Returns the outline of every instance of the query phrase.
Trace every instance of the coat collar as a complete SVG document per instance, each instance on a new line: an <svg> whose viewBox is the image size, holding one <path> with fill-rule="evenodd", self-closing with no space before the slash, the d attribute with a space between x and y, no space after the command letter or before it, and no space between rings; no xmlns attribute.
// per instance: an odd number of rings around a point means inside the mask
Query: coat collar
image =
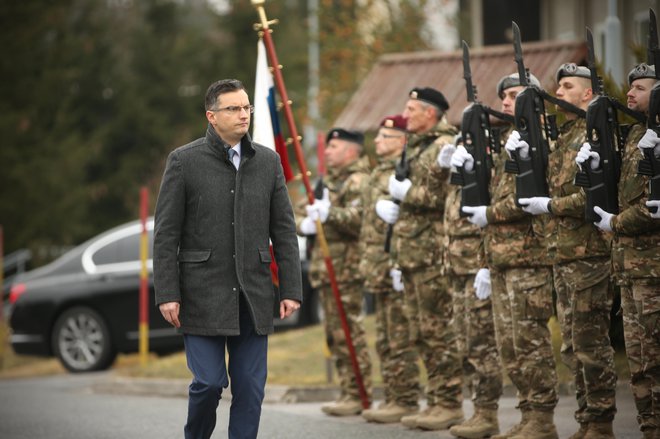
<svg viewBox="0 0 660 439"><path fill-rule="evenodd" d="M229 161L227 150L233 146L226 143L217 133L211 124L208 124L205 139L210 148L224 158ZM253 157L255 153L255 149L253 143L249 134L246 134L241 140L241 161Z"/></svg>

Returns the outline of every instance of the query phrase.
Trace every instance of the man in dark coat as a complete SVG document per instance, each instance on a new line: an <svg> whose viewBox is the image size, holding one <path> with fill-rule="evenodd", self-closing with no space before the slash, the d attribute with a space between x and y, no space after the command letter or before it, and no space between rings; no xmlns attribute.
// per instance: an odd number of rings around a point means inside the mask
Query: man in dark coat
<svg viewBox="0 0 660 439"><path fill-rule="evenodd" d="M271 240L279 268L280 318L285 318L298 309L302 300L302 289L299 254L293 214L279 157L274 151L252 142L248 134L252 107L243 85L238 80L222 80L210 85L205 98L206 117L209 123L205 137L176 149L169 155L162 181L155 214L154 255L154 279L157 304L165 319L183 333L188 366L193 374L189 395L188 419L184 430L186 438L209 438L215 426L217 406L223 389L228 386L228 374L232 382L232 399L229 424L229 438L256 438L267 373L267 334L273 332L274 291L270 271L271 255L268 244ZM228 368L225 364L225 346L229 355Z"/></svg>

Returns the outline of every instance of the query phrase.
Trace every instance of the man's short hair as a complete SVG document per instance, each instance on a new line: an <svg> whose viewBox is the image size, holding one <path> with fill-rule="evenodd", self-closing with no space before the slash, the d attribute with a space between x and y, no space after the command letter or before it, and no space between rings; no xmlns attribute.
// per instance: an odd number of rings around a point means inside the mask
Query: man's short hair
<svg viewBox="0 0 660 439"><path fill-rule="evenodd" d="M247 91L241 81L234 79L223 79L213 83L208 87L205 98L205 110L209 110L213 109L217 102L218 97L222 94L242 90Z"/></svg>

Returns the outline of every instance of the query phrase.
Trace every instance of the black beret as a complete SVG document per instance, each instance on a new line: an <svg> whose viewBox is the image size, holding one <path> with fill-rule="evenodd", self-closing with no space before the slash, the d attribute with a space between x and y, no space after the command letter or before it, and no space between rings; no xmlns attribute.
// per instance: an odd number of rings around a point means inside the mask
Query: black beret
<svg viewBox="0 0 660 439"><path fill-rule="evenodd" d="M564 77L580 77L590 79L591 75L590 69L584 66L580 66L574 63L563 63L558 69L556 73L556 81L558 82Z"/></svg>
<svg viewBox="0 0 660 439"><path fill-rule="evenodd" d="M655 70L654 66L651 66L645 63L641 63L632 69L629 73L628 77L629 85L634 81L641 78L651 78L655 79L656 78L655 74Z"/></svg>
<svg viewBox="0 0 660 439"><path fill-rule="evenodd" d="M409 94L409 98L420 100L433 105L443 111L448 110L449 104L443 94L439 91L435 89L428 87L416 87L411 90Z"/></svg>
<svg viewBox="0 0 660 439"><path fill-rule="evenodd" d="M364 139L364 135L359 132L346 130L341 128L332 128L328 133L326 137L326 143L333 139L339 139L348 141L363 145Z"/></svg>
<svg viewBox="0 0 660 439"><path fill-rule="evenodd" d="M521 85L518 73L512 73L512 74L505 76L501 78L497 85L497 93L501 100L504 98L504 90ZM540 88L541 86L539 81L533 74L529 73L528 82L532 85Z"/></svg>

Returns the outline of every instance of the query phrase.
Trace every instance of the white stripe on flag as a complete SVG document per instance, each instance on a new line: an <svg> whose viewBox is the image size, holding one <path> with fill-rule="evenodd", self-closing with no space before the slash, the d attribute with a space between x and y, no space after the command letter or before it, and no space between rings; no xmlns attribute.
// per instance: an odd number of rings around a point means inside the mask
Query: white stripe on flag
<svg viewBox="0 0 660 439"><path fill-rule="evenodd" d="M258 51L256 69L255 91L254 102L255 110L253 116L253 131L252 138L255 142L275 150L275 143L271 117L268 99L270 90L273 86L273 79L268 67L266 51L263 41L260 39L258 42Z"/></svg>

